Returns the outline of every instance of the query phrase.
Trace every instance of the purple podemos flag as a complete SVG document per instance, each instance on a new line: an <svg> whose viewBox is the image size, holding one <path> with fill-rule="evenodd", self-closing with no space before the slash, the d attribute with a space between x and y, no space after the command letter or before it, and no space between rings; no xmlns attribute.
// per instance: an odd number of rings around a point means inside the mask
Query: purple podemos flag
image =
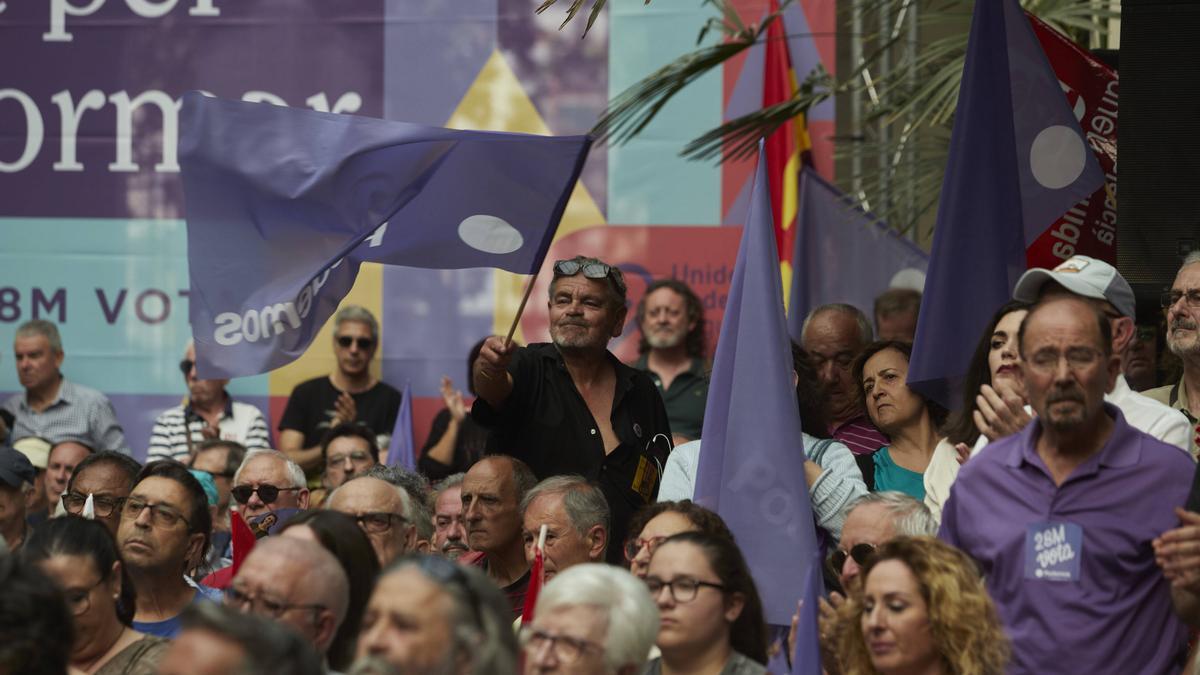
<svg viewBox="0 0 1200 675"><path fill-rule="evenodd" d="M196 347L198 373L207 379L262 373L290 362L302 353L354 283L361 262L448 269L491 267L526 274L535 272L543 260L589 149L588 137L547 137L521 134L451 130L355 116L217 99L192 92L183 97L179 151L185 195L191 287L190 320Z"/></svg>
<svg viewBox="0 0 1200 675"><path fill-rule="evenodd" d="M391 435L386 462L388 466L398 466L410 471L416 471L416 456L413 432L412 413L412 397L411 382L406 381L402 394L402 399L394 427Z"/></svg>
<svg viewBox="0 0 1200 675"><path fill-rule="evenodd" d="M848 303L871 315L875 297L888 289L899 274L909 270L924 274L928 265L928 255L911 241L886 226L875 217L852 204L845 194L819 176L813 169L807 167L801 170L788 318L789 333L795 341L801 342L801 326L806 315L816 307L831 303Z"/></svg>
<svg viewBox="0 0 1200 675"><path fill-rule="evenodd" d="M818 547L804 471L805 456L793 379L793 367L784 311L779 263L773 228L764 159L760 149L759 162L714 359L706 407L694 500L720 514L727 522L747 560L763 600L767 623L788 626L798 600L805 596L805 570ZM804 598L815 606L817 598Z"/></svg>
<svg viewBox="0 0 1200 675"><path fill-rule="evenodd" d="M957 407L957 394L977 340L991 315L1009 298L1016 281L1026 268L1026 248L1073 205L1091 195L1103 183L1103 173L1087 144L1067 99L1017 0L976 1L939 206L928 273L907 384L949 407Z"/></svg>

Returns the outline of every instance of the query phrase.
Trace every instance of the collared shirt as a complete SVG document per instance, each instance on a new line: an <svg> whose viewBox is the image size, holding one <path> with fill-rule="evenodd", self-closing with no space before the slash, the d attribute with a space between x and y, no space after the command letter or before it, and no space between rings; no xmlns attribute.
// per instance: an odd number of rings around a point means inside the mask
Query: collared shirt
<svg viewBox="0 0 1200 675"><path fill-rule="evenodd" d="M880 448L889 444L889 439L875 427L866 414L859 415L839 425L832 425L829 431L832 438L841 442L851 449L855 455L869 455L874 453Z"/></svg>
<svg viewBox="0 0 1200 675"><path fill-rule="evenodd" d="M111 403L100 391L62 379L55 399L42 412L35 411L28 405L26 393L14 394L2 406L14 415L15 421L10 437L13 441L32 436L43 438L53 444L69 441L80 442L96 451L109 450L131 454Z"/></svg>
<svg viewBox="0 0 1200 675"><path fill-rule="evenodd" d="M649 354L644 354L633 364L634 368L646 372L659 391L666 409L669 423L673 433L691 440L700 438L703 424L709 381L703 360L698 358L693 358L688 369L678 374L672 381L669 389L663 389L662 378L651 369L648 362Z"/></svg>
<svg viewBox="0 0 1200 675"><path fill-rule="evenodd" d="M1197 435L1200 435L1200 421L1191 414L1189 399L1186 384L1181 376L1175 383L1142 392L1145 396L1179 411L1188 421L1191 428L1189 433L1190 441L1190 450L1194 457L1200 457L1200 448L1197 444Z"/></svg>
<svg viewBox="0 0 1200 675"><path fill-rule="evenodd" d="M605 354L617 373L610 422L620 444L606 455L603 438L583 397L579 393L558 349L551 343L539 343L516 349L508 370L513 378L513 389L501 409L495 409L482 399L475 400L471 415L480 424L493 430L488 443L489 454L503 453L525 461L540 480L555 475L578 474L599 485L611 509L612 542L624 542L629 518L639 508L654 501L668 452L671 432L662 398L647 375L622 363L610 353ZM620 562L621 546L609 546L609 561Z"/></svg>
<svg viewBox="0 0 1200 675"><path fill-rule="evenodd" d="M966 552L980 563L989 591L1014 647L1009 673L1158 673L1179 672L1186 656L1186 629L1173 613L1169 584L1155 562L1151 540L1178 525L1172 507L1184 505L1195 467L1186 454L1131 427L1117 407L1105 403L1105 413L1115 421L1106 444L1057 487L1035 447L1042 427L1036 419L1019 433L996 441L962 467L945 506L939 537ZM1030 573L1027 547L1045 524L1059 524L1081 531L1068 562L1078 559L1077 580L1049 580Z"/></svg>
<svg viewBox="0 0 1200 675"><path fill-rule="evenodd" d="M1178 411L1130 388L1123 375L1119 375L1112 391L1105 396L1105 401L1116 405L1121 411L1130 425L1162 441L1189 452L1191 448L1192 427L1186 418Z"/></svg>
<svg viewBox="0 0 1200 675"><path fill-rule="evenodd" d="M190 447L195 447L205 440L202 432L208 423L188 404L167 409L156 418L149 443L148 460L165 459L181 460L189 455L188 431L192 437ZM225 407L218 422L219 439L238 442L248 449L265 449L270 447L269 432L262 414L255 406L233 400L227 396Z"/></svg>
<svg viewBox="0 0 1200 675"><path fill-rule="evenodd" d="M513 618L517 621L516 628L520 627L519 622L522 616L528 590L531 579L531 570L527 569L522 576L507 586L499 587L509 603ZM471 552L459 558L459 564L478 567L486 573L488 566L488 556L480 552Z"/></svg>

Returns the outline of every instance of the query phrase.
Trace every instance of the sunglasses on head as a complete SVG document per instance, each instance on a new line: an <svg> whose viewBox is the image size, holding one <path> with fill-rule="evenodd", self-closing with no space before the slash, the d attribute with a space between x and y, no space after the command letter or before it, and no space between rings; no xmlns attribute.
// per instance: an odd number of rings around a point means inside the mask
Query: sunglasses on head
<svg viewBox="0 0 1200 675"><path fill-rule="evenodd" d="M553 270L556 278L573 276L581 272L587 279L607 279L611 281L620 293L625 293L626 286L620 269L599 261L586 259L574 258L555 262Z"/></svg>
<svg viewBox="0 0 1200 675"><path fill-rule="evenodd" d="M361 337L356 338L349 336L337 336L336 339L338 345L343 348L349 348L356 343L358 348L363 351L368 351L373 348L375 342L373 338Z"/></svg>
<svg viewBox="0 0 1200 675"><path fill-rule="evenodd" d="M302 488L295 487L280 488L267 484L256 486L242 485L232 488L230 492L233 497L238 503L243 505L247 504L251 496L257 492L260 500L265 504L270 504L276 501L280 492L289 491L296 491Z"/></svg>
<svg viewBox="0 0 1200 675"><path fill-rule="evenodd" d="M851 558L860 566L865 566L869 561L873 555L876 547L872 544L866 543L860 543L853 546L848 552L840 549L834 551L829 558L829 563L833 571L840 575L847 558Z"/></svg>

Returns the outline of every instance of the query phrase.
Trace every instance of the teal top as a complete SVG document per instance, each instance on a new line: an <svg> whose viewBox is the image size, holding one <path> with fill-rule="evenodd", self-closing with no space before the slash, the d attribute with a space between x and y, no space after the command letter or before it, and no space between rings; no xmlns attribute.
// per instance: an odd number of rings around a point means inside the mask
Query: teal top
<svg viewBox="0 0 1200 675"><path fill-rule="evenodd" d="M909 495L920 501L924 501L925 493L923 478L923 473L915 472L897 465L891 458L889 446L883 446L873 455L875 470L874 491L899 491Z"/></svg>

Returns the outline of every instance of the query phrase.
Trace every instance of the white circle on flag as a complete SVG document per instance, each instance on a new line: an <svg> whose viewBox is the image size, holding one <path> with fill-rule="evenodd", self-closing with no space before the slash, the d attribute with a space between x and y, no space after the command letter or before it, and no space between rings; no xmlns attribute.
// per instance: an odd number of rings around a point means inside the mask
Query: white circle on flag
<svg viewBox="0 0 1200 675"><path fill-rule="evenodd" d="M1034 177L1041 186L1051 189L1063 188L1074 182L1082 173L1085 166L1087 150L1078 132L1064 125L1056 125L1043 129L1035 138L1032 145L1030 157L1030 167Z"/></svg>
<svg viewBox="0 0 1200 675"><path fill-rule="evenodd" d="M503 219L492 215L479 214L470 216L462 221L458 228L459 237L468 245L480 251L492 254L507 254L519 250L523 244L523 237L519 231Z"/></svg>

